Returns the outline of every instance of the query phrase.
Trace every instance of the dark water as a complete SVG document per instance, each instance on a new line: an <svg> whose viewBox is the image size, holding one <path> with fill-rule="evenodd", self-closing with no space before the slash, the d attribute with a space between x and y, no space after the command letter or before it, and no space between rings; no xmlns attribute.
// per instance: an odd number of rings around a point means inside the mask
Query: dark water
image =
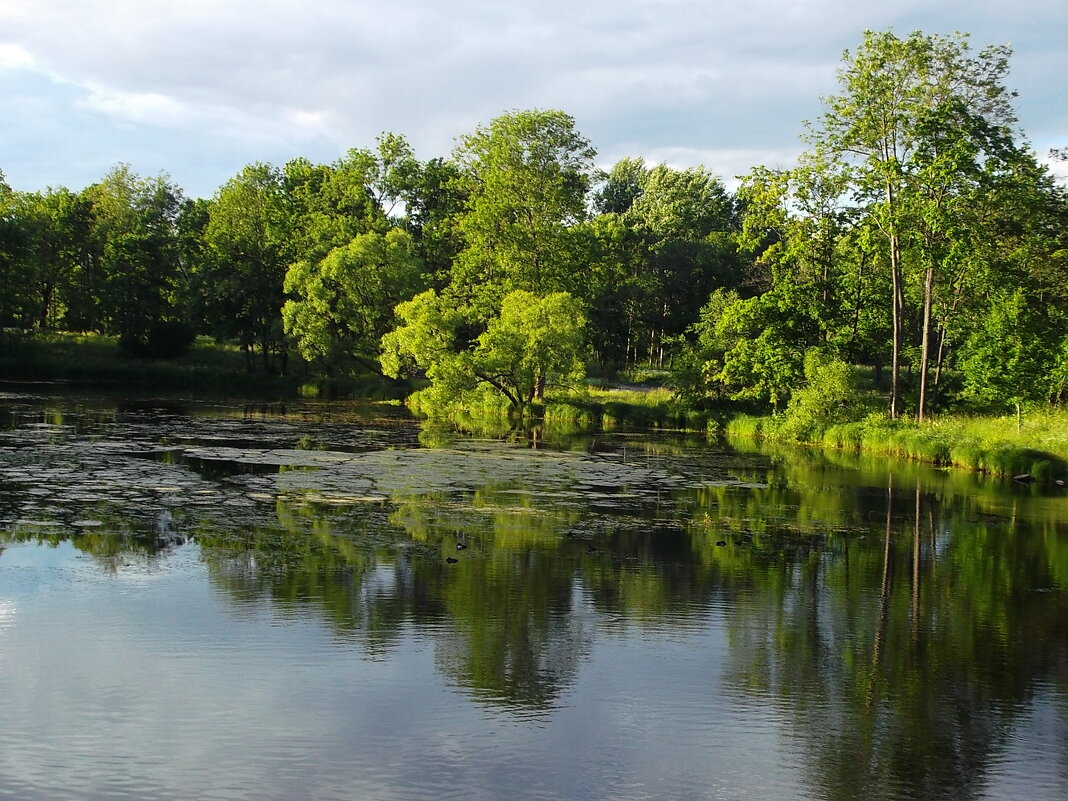
<svg viewBox="0 0 1068 801"><path fill-rule="evenodd" d="M10 389L0 397L0 798L245 799L1068 799L1068 500L1063 489L1030 487L880 460L852 460L794 450L739 450L665 434L513 441L451 437L423 431L390 408L318 404L255 406L66 397Z"/></svg>

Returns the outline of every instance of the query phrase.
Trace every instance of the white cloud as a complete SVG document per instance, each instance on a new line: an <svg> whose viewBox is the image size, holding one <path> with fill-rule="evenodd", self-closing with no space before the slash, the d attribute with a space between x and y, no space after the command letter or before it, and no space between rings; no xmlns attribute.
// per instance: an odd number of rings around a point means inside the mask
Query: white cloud
<svg viewBox="0 0 1068 801"><path fill-rule="evenodd" d="M183 104L171 97L153 92L140 93L134 92L124 92L107 87L98 86L90 89L90 94L83 100L77 102L76 106L111 116L123 121L168 127L181 122L187 114L187 109Z"/></svg>
<svg viewBox="0 0 1068 801"><path fill-rule="evenodd" d="M1039 156L1038 161L1048 168L1049 172L1062 184L1068 187L1068 160L1054 157L1048 153Z"/></svg>
<svg viewBox="0 0 1068 801"><path fill-rule="evenodd" d="M613 1L536 0L520 5L476 0L436 3L425 0L318 0L310 5L289 0L143 0L135 4L110 0L33 0L7 0L0 9L0 69L0 77L34 70L81 94L67 109L145 130L146 140L173 131L169 168L179 182L211 153L219 164L303 155L329 160L353 146L368 146L382 129L405 133L423 158L448 154L456 137L510 109L563 108L603 155L643 155L680 160L718 154L711 167L725 175L749 170L743 157L796 152L802 119L819 115L819 97L835 90L834 72L844 48L855 48L865 28L948 32L954 28L972 30L975 46L1017 39L1012 87L1020 90L1023 125L1053 138L1064 119L1063 90L1057 80L1067 60L1061 43L1068 34L1068 9L1042 0L1022 0L1012 12L951 0L935 8L915 0L890 0L876 8L838 0L815 0L801 5L768 0L737 6L697 0L619 0ZM17 120L5 143L12 159L31 159L26 150L52 147ZM112 161L122 160L112 136L91 144ZM20 90L0 80L0 113Z"/></svg>
<svg viewBox="0 0 1068 801"><path fill-rule="evenodd" d="M11 43L0 43L0 70L5 69L25 69L32 68L36 65L32 54L19 44Z"/></svg>

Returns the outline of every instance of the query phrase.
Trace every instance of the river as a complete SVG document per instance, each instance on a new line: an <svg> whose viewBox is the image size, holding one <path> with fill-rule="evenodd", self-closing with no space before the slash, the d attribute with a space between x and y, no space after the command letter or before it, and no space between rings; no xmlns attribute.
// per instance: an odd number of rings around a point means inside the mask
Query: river
<svg viewBox="0 0 1068 801"><path fill-rule="evenodd" d="M1068 496L1063 488L1025 485L912 464L742 443L724 444L670 432L498 438L460 436L424 429L393 407L308 401L282 405L71 394L53 386L5 386L0 396L0 799L1068 799Z"/></svg>

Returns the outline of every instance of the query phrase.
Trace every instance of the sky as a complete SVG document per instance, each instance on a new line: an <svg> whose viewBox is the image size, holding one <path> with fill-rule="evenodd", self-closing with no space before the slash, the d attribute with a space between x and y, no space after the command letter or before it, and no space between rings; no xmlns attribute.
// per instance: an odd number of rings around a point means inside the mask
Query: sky
<svg viewBox="0 0 1068 801"><path fill-rule="evenodd" d="M595 147L602 168L630 155L680 168L702 164L731 185L754 166L789 167L802 149L803 121L819 119L822 98L834 93L844 51L856 49L865 30L937 33L968 32L974 47L1010 43L1014 52L1008 88L1017 92L1016 108L1022 131L1043 161L1051 147L1068 147L1068 4L1061 0L859 0L527 0L521 3L477 0L0 0L0 168L11 187L25 192L57 185L79 190L122 162L144 175L166 174L190 196L208 197L249 162L283 163L298 156L331 163L353 147L371 147L383 130L406 135L421 160L450 154L458 138L510 110L563 109ZM1068 165L1057 162L1057 173L1068 177Z"/></svg>

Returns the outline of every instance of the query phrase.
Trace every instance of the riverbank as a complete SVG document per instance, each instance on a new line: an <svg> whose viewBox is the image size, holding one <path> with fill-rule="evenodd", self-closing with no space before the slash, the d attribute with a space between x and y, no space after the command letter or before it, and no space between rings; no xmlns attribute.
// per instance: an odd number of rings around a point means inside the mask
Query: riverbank
<svg viewBox="0 0 1068 801"><path fill-rule="evenodd" d="M90 386L115 386L198 394L277 399L324 395L333 392L343 395L378 399L397 396L377 376L330 381L315 373L298 357L291 358L288 373L284 375L248 370L244 354L236 344L220 343L200 336L185 355L166 360L134 357L122 352L117 337L61 332L8 332L0 332L0 381L56 382Z"/></svg>
<svg viewBox="0 0 1068 801"><path fill-rule="evenodd" d="M859 454L887 456L1003 477L1040 482L1068 482L1068 410L1043 409L1025 414L1021 422L1014 416L945 415L923 423L873 414L861 421L810 428L800 434L784 415L752 415L732 405L705 411L693 410L666 388L625 389L590 386L581 391L551 395L545 404L534 406L522 420L510 418L504 405L492 403L455 415L446 422L464 432L492 436L515 430L536 428L548 438L595 431L628 431L662 429L698 432L705 436L764 440ZM418 416L426 416L417 403L408 406Z"/></svg>
<svg viewBox="0 0 1068 801"><path fill-rule="evenodd" d="M186 354L173 359L159 360L133 357L121 352L117 338L102 335L51 332L17 333L5 332L0 350L0 377L7 381L55 382L89 386L119 386L188 393L221 394L239 394L254 397L284 398L296 395L300 384L291 377L249 372L245 367L244 356L236 346L220 344L204 338L198 339Z"/></svg>
<svg viewBox="0 0 1068 801"><path fill-rule="evenodd" d="M486 435L514 430L537 428L544 433L567 435L599 432L632 431L659 429L702 432L719 430L719 425L713 412L696 410L690 407L666 387L624 387L587 384L580 389L550 392L545 401L532 403L520 415L511 409L503 396L488 393L479 398L477 403L458 410L443 411L423 406L419 393L409 396L405 405L416 416L446 425L451 425L464 432Z"/></svg>
<svg viewBox="0 0 1068 801"><path fill-rule="evenodd" d="M571 434L595 431L669 429L765 439L859 453L880 454L1005 477L1025 476L1036 481L1068 481L1068 410L1038 410L1024 415L1018 427L1016 417L946 415L921 424L874 414L861 421L820 426L800 433L782 416L757 416L734 404L701 411L693 409L664 386L590 385L579 391L553 392L545 403L535 405L520 422L510 417L506 406L492 399L446 421L461 431L489 435L538 425L546 434ZM98 386L134 387L199 394L281 399L331 394L378 399L397 396L397 387L388 387L376 376L327 381L300 363L284 376L247 371L244 355L237 346L199 338L187 354L171 360L139 359L122 354L115 337L61 333L0 333L0 381L51 381ZM409 409L419 417L426 412L410 402Z"/></svg>
<svg viewBox="0 0 1068 801"><path fill-rule="evenodd" d="M1068 480L1068 410L1043 409L1026 414L1019 423L1014 415L994 416L945 415L920 423L910 420L894 420L875 414L862 421L835 424L809 431L801 438L787 434L785 417L740 415L728 421L724 429L729 436L753 437L855 452L886 455L998 476L1045 482Z"/></svg>

